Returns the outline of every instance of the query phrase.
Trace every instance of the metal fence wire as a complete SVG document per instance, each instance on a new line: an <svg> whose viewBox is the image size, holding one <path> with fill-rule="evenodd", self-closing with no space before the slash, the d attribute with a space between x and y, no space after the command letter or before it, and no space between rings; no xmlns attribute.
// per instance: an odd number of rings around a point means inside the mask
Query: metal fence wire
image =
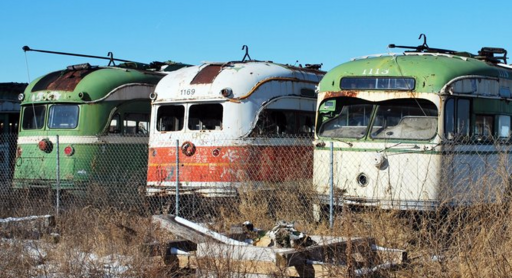
<svg viewBox="0 0 512 278"><path fill-rule="evenodd" d="M219 136L207 140L192 136L178 139L169 136L164 140L151 140L146 136L71 137L63 136L31 137L20 140L14 135L3 135L0 153L1 170L0 217L13 217L37 214L55 214L72 207L91 206L102 208L113 207L146 215L162 213L178 214L184 217L209 221L218 220L227 215L254 219L314 221L323 216L332 222L337 206L361 204L403 209L431 209L445 205L466 205L478 202L493 202L505 200L509 192L512 163L510 153L511 145L501 140L458 141L421 147L414 143L388 143L385 148L356 148L341 142L318 144L310 136L253 138L236 140Z"/></svg>

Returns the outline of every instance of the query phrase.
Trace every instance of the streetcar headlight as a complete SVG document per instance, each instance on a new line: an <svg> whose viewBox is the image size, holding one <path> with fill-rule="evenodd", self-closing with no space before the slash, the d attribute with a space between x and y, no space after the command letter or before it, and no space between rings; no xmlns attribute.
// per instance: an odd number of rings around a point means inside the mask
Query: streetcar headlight
<svg viewBox="0 0 512 278"><path fill-rule="evenodd" d="M221 95L227 98L231 98L233 96L233 92L231 88L225 88L220 91Z"/></svg>
<svg viewBox="0 0 512 278"><path fill-rule="evenodd" d="M80 92L79 91L78 96L81 100L85 100L88 99L88 94L85 92Z"/></svg>
<svg viewBox="0 0 512 278"><path fill-rule="evenodd" d="M18 100L21 101L23 101L25 96L24 93L20 93L18 96Z"/></svg>

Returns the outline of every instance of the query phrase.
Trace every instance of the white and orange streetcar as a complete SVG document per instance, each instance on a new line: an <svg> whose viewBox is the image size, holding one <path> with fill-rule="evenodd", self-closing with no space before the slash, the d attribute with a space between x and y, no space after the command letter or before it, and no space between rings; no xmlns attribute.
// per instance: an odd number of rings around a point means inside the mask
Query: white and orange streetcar
<svg viewBox="0 0 512 278"><path fill-rule="evenodd" d="M173 196L178 185L181 194L193 193L205 197L234 196L240 186L256 186L269 183L276 184L312 178L314 121L316 101L316 87L324 74L319 65L293 66L264 61L249 60L220 63L207 63L182 69L172 72L161 80L152 95L152 112L149 148L149 159L146 196Z"/></svg>

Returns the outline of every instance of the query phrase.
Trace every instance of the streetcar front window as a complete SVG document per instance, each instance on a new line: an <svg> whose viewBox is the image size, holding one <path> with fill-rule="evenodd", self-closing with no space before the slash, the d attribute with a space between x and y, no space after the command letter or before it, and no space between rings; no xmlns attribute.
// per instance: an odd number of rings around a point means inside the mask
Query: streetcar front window
<svg viewBox="0 0 512 278"><path fill-rule="evenodd" d="M23 110L23 117L22 128L26 130L33 129L40 129L43 127L45 118L46 108L44 105L28 105L30 106L26 106Z"/></svg>
<svg viewBox="0 0 512 278"><path fill-rule="evenodd" d="M49 110L48 127L54 129L75 129L78 125L79 108L78 105L52 105Z"/></svg>
<svg viewBox="0 0 512 278"><path fill-rule="evenodd" d="M378 104L370 135L374 139L412 139L425 140L434 137L437 132L437 116L438 114L436 106L430 101L418 99L402 99L383 102Z"/></svg>
<svg viewBox="0 0 512 278"><path fill-rule="evenodd" d="M368 134L373 139L406 139L425 140L433 138L437 132L438 111L434 103L427 100L417 99L403 99L391 100L380 102L369 102L361 99L351 98L339 98L326 100L319 108L319 119L322 123L318 131L319 137L342 138L352 138L359 139L363 138Z"/></svg>
<svg viewBox="0 0 512 278"><path fill-rule="evenodd" d="M156 129L159 131L178 131L182 130L184 125L184 121L185 109L183 105L163 105L158 107L157 114L157 120Z"/></svg>
<svg viewBox="0 0 512 278"><path fill-rule="evenodd" d="M335 117L324 122L319 129L319 136L337 138L362 138L365 136L368 125L370 122L371 113L373 109L373 104L369 103L360 103L348 104L342 107L340 113Z"/></svg>
<svg viewBox="0 0 512 278"><path fill-rule="evenodd" d="M222 130L223 106L220 104L197 104L190 107L189 113L189 117L188 128L191 130Z"/></svg>

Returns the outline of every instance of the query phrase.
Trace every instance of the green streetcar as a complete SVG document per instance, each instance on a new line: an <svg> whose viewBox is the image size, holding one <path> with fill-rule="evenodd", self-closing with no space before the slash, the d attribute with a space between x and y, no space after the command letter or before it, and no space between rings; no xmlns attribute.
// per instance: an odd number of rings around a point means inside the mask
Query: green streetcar
<svg viewBox="0 0 512 278"><path fill-rule="evenodd" d="M118 65L102 67L85 64L70 66L66 69L53 72L36 79L28 85L24 93L20 95L21 103L19 135L13 182L14 189L34 188L73 190L85 189L92 184L103 186L111 185L124 186L145 184L147 165L147 149L151 104L150 95L166 71L171 71L186 65L173 63L154 63L150 65L129 62Z"/></svg>
<svg viewBox="0 0 512 278"><path fill-rule="evenodd" d="M314 186L323 197L320 205L339 203L405 210L433 210L442 206L469 205L479 202L495 202L503 199L509 189L512 170L512 157L510 150L512 103L512 66L506 63L506 49L484 47L475 55L465 52L429 48L425 40L424 44L417 47L399 46L389 46L412 49L400 54L388 54L362 57L340 65L328 72L319 84L314 166Z"/></svg>

